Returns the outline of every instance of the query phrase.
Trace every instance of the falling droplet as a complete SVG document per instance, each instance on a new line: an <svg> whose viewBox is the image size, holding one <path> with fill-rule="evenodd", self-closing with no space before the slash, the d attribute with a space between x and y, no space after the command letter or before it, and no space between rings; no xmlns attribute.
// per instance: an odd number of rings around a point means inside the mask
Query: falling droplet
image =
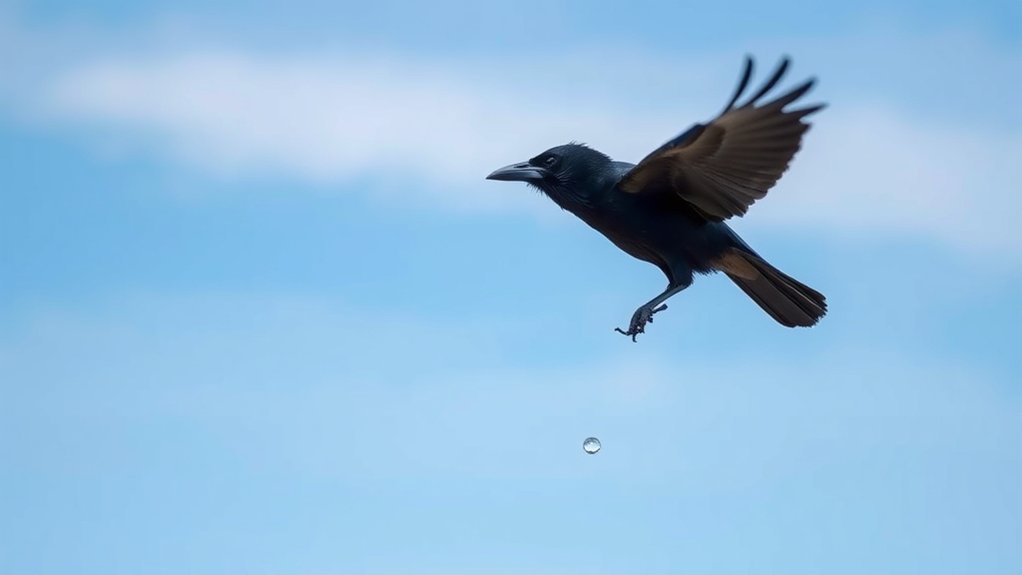
<svg viewBox="0 0 1022 575"><path fill-rule="evenodd" d="M584 440L582 447L584 451L590 455L595 454L601 450L601 444L598 438L593 437L589 437Z"/></svg>

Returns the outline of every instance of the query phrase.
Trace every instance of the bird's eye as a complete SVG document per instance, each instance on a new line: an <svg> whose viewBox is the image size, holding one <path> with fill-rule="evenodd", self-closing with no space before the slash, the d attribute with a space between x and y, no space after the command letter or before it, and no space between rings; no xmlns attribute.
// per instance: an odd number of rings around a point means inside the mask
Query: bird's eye
<svg viewBox="0 0 1022 575"><path fill-rule="evenodd" d="M543 163L547 166L553 166L557 161L557 160L556 156L548 156L544 161Z"/></svg>

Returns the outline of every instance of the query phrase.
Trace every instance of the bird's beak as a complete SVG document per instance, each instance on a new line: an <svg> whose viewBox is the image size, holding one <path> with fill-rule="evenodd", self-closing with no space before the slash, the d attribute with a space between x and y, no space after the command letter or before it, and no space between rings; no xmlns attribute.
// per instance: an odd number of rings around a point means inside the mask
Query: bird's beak
<svg viewBox="0 0 1022 575"><path fill-rule="evenodd" d="M490 180L511 181L522 181L526 182L542 180L545 177L546 173L543 169L533 166L526 162L522 162L503 167L491 173L486 179Z"/></svg>

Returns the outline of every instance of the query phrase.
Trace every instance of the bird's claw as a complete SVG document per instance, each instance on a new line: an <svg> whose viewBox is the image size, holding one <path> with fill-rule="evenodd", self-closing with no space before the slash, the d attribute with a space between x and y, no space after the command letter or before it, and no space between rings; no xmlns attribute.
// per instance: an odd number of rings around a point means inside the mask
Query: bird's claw
<svg viewBox="0 0 1022 575"><path fill-rule="evenodd" d="M656 308L652 308L649 306L641 306L633 315L630 322L629 329L626 331L619 328L614 329L619 333L631 337L633 342L637 341L637 335L644 333L646 323L652 323L654 314L667 309L667 305L663 304Z"/></svg>

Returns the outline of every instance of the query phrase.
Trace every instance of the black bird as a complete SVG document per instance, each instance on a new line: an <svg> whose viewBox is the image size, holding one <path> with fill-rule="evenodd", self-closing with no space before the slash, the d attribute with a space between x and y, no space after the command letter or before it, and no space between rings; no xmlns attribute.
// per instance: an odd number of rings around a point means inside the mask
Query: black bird
<svg viewBox="0 0 1022 575"><path fill-rule="evenodd" d="M787 71L790 61L785 57L761 88L741 104L737 104L752 77L753 61L748 56L736 91L721 113L707 124L698 123L646 156L637 165L611 160L607 155L575 142L549 149L526 162L513 164L492 172L486 179L527 182L600 233L629 255L656 265L667 276L668 288L634 312L627 330L615 329L634 340L659 311L666 309L665 301L691 284L694 272L704 274L722 271L765 311L783 326L813 326L826 312L825 296L773 267L742 240L723 220L744 215L754 202L764 197L786 170L810 125L803 119L825 107L821 103L790 110L784 109L807 93L815 82L813 78L773 99L762 101Z"/></svg>

